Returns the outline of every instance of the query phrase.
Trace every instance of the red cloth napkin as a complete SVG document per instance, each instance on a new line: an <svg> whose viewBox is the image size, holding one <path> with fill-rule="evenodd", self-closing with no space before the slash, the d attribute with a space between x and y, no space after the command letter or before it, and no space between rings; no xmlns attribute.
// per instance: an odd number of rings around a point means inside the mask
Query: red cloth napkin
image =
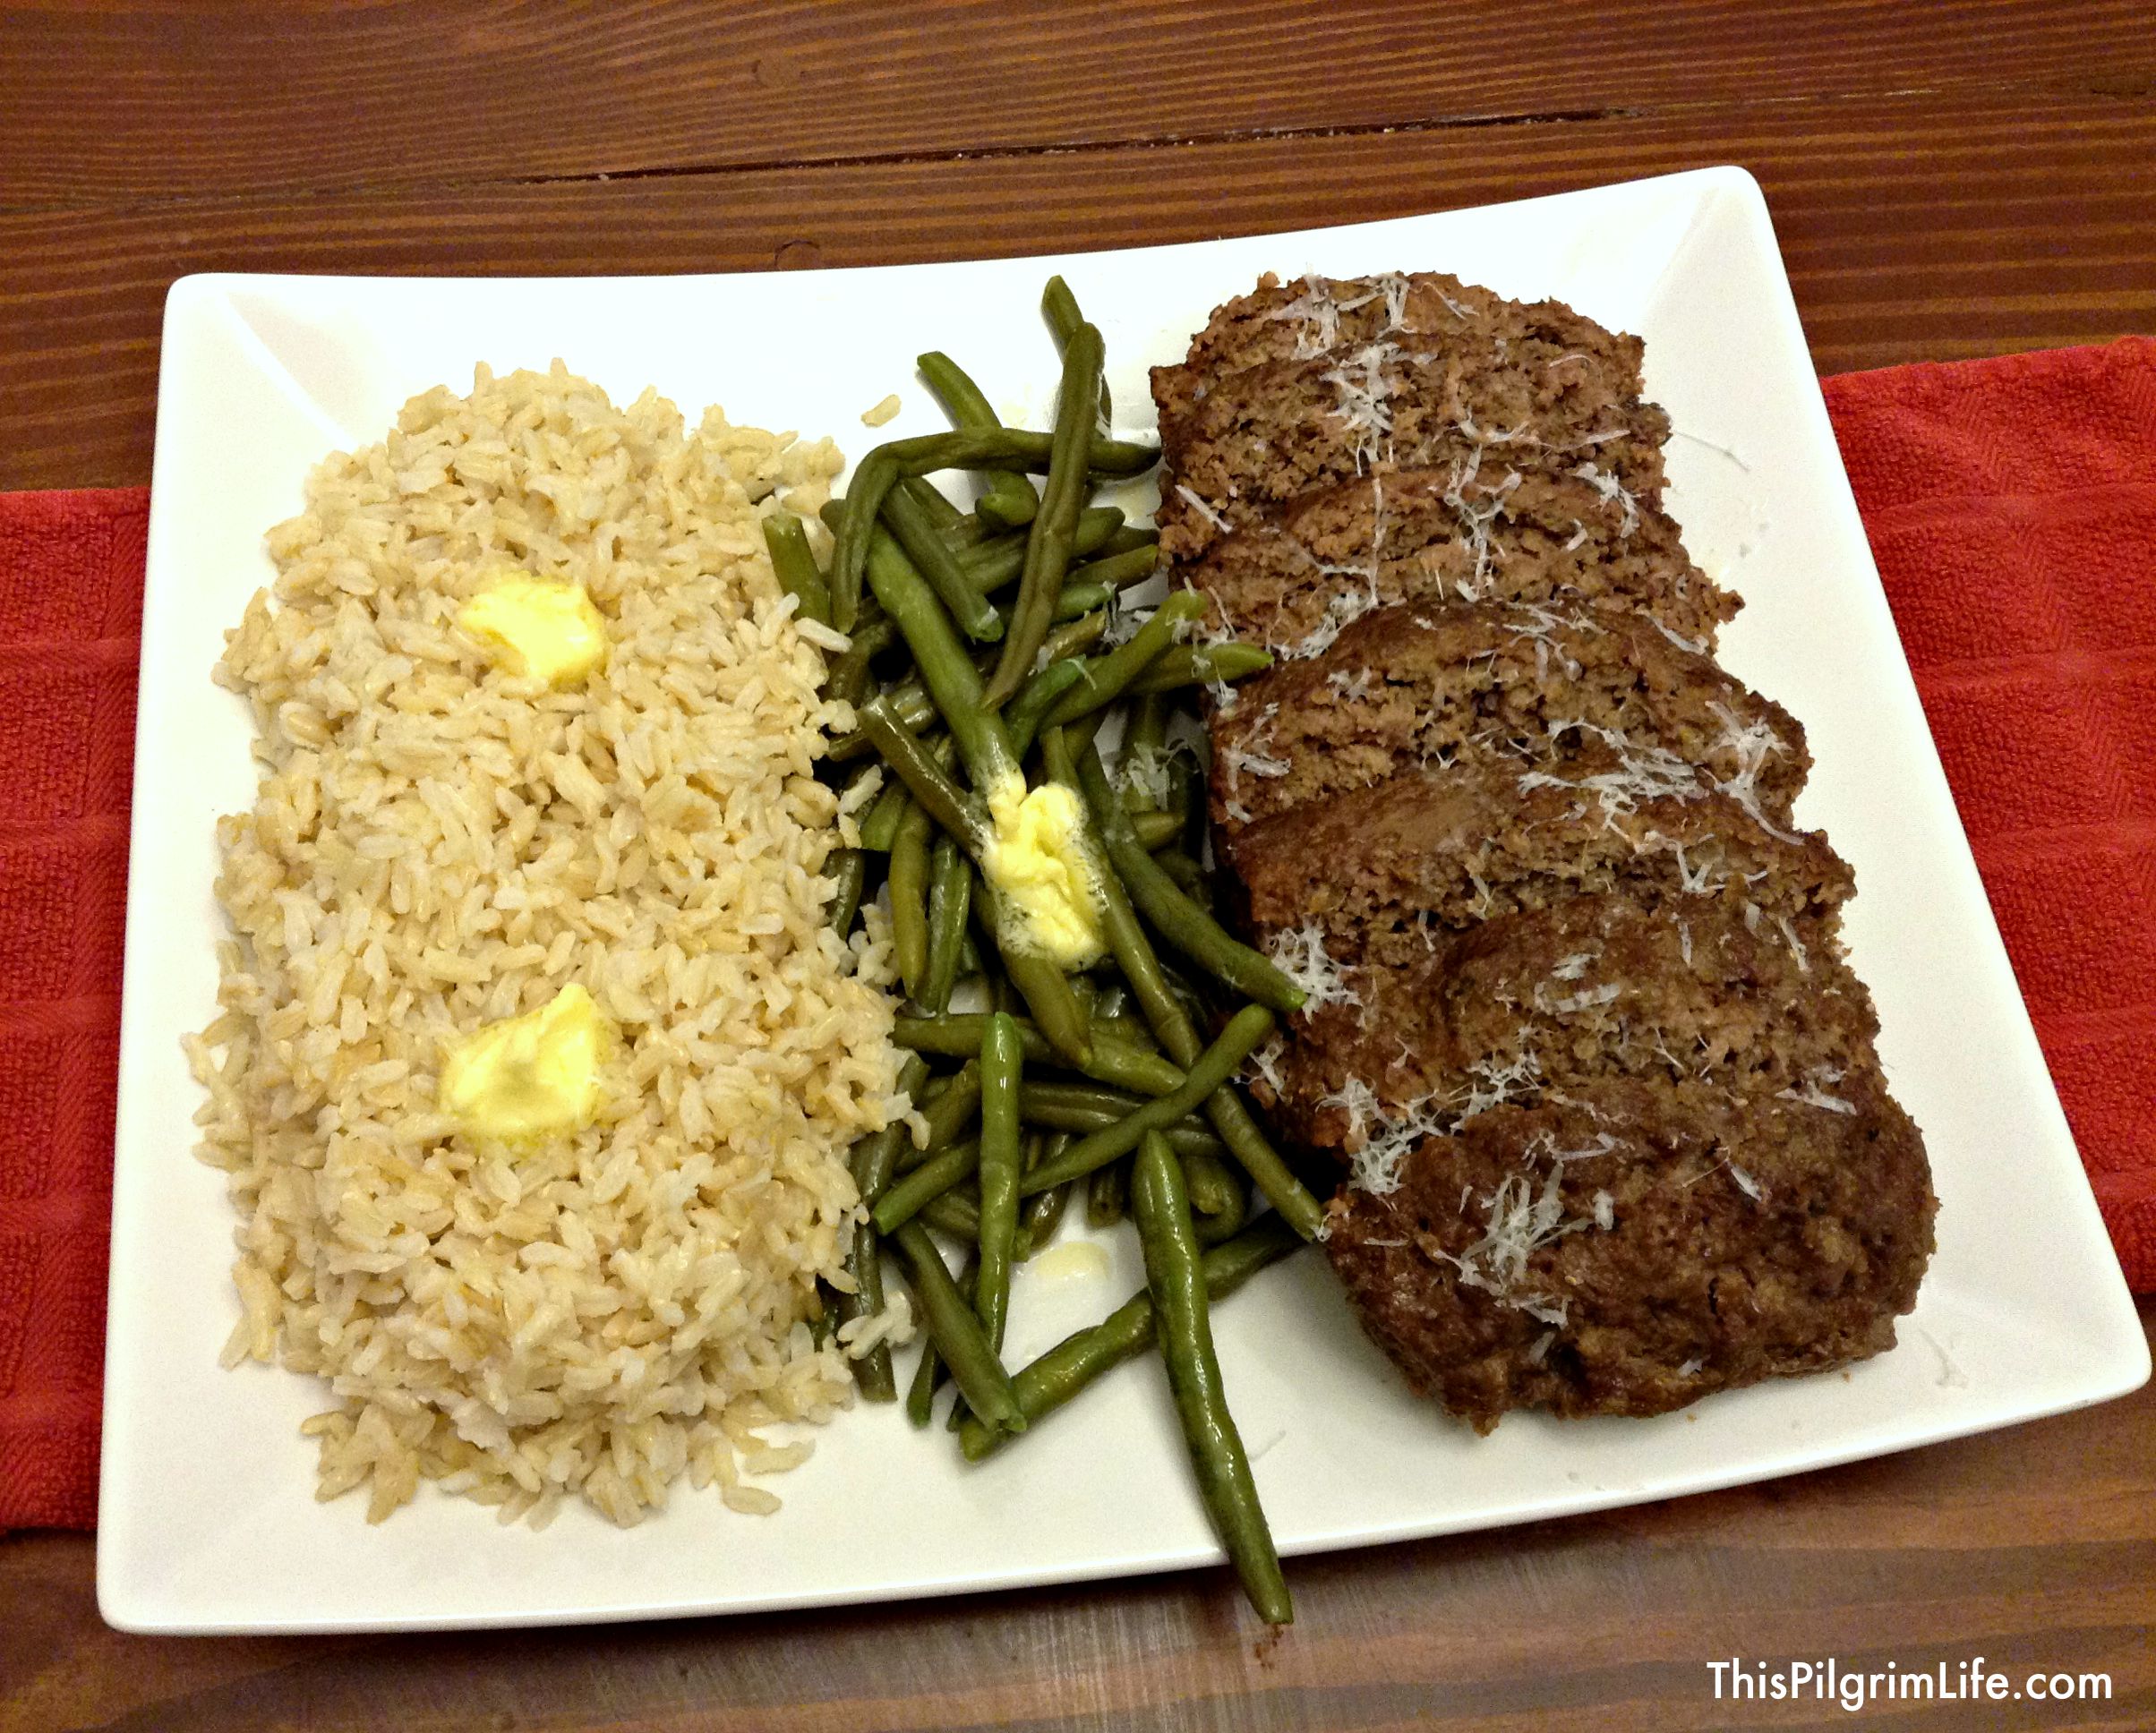
<svg viewBox="0 0 2156 1733"><path fill-rule="evenodd" d="M143 490L0 495L0 1528L94 1524L127 841L147 506Z"/></svg>
<svg viewBox="0 0 2156 1733"><path fill-rule="evenodd" d="M2156 1289L2156 341L1829 379L1827 398L1935 735L2032 1016L2129 1278L2137 1291ZM127 823L147 498L140 490L0 496L0 1528L93 1524Z"/></svg>
<svg viewBox="0 0 2156 1733"><path fill-rule="evenodd" d="M2109 345L1839 376L1823 381L1828 409L1941 758L2038 1035L2126 1276L2137 1293L2156 1290L2156 339L2132 338Z"/></svg>

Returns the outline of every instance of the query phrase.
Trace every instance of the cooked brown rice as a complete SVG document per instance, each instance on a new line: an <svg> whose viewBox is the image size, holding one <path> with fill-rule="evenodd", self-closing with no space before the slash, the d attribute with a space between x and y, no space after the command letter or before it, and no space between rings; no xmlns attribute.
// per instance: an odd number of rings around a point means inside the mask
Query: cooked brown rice
<svg viewBox="0 0 2156 1733"><path fill-rule="evenodd" d="M327 460L309 480L304 513L269 533L279 576L232 635L217 678L252 700L264 771L253 812L223 820L221 1015L189 1048L210 1098L198 1117L239 1210L241 1318L224 1358L270 1360L325 1379L339 1404L307 1423L320 1445L319 1497L369 1484L371 1521L412 1497L420 1479L541 1522L572 1491L619 1524L635 1523L683 1473L746 1511L777 1503L741 1476L791 1467L809 1447L759 1435L774 1421L824 1421L850 1399L843 1350L815 1345L808 1321L817 1276L844 1285L840 1233L857 1204L843 1151L898 1110L883 925L845 946L825 924L826 850L855 837L851 813L811 774L825 730L851 721L818 694L823 659L771 572L757 520L780 502L811 517L842 461L832 446L730 426L714 408L694 432L654 393L620 410L557 362L549 374L478 375L468 399L440 388L407 404L385 443ZM569 982L582 983L627 1037L592 1128L523 1151L467 1140L434 1106L444 1039L543 1004ZM506 565L582 583L609 620L610 660L580 688L557 693L492 670L452 619L485 575ZM907 1327L903 1302L858 1328L853 1347Z"/></svg>

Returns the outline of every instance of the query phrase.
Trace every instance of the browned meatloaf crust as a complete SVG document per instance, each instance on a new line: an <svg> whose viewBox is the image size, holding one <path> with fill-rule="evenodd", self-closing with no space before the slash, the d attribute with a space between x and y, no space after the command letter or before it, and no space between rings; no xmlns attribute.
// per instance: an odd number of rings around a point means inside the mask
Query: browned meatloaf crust
<svg viewBox="0 0 2156 1733"><path fill-rule="evenodd" d="M1182 575L1213 602L1213 628L1262 643L1283 656L1314 653L1355 610L1393 603L1485 600L1546 605L1562 601L1638 610L1681 639L1710 651L1720 626L1740 604L1690 561L1673 520L1650 505L1636 504L1629 534L1624 503L1577 476L1527 474L1487 457L1473 475L1445 470L1398 471L1356 479L1288 501L1277 513L1214 542Z"/></svg>
<svg viewBox="0 0 2156 1733"><path fill-rule="evenodd" d="M1218 382L1194 404L1158 396L1164 451L1159 523L1164 556L1179 560L1195 556L1231 525L1247 523L1294 496L1376 470L1462 467L1465 474L1496 451L1523 473L1576 475L1637 509L1659 504L1668 417L1639 397L1638 374L1582 350L1570 356L1509 357L1474 341L1427 350L1385 342L1298 361L1272 362Z"/></svg>
<svg viewBox="0 0 2156 1733"><path fill-rule="evenodd" d="M1853 892L1851 872L1818 832L1774 833L1725 794L1612 800L1570 782L1533 781L1544 774L1491 761L1449 770L1407 771L1373 786L1295 808L1243 832L1235 859L1246 915L1259 944L1276 948L1304 926L1313 926L1338 963L1399 966L1427 953L1442 929L1459 929L1517 909L1546 907L1578 894L1624 889L1648 906L1758 908L1760 919L1801 923L1836 909ZM1582 764L1579 783L1595 781L1591 764Z"/></svg>
<svg viewBox="0 0 2156 1733"><path fill-rule="evenodd" d="M1842 959L1831 919L1811 918L1801 928L1714 906L1694 909L1676 901L1651 909L1627 894L1584 896L1496 918L1448 936L1429 954L1406 967L1328 973L1305 943L1302 957L1314 1000L1252 1086L1283 1135L1304 1147L1346 1149L1363 1118L1436 1109L1456 1114L1617 1077L1697 1085L1734 1095L1803 1097L1832 1087L1840 1071L1869 1061L1877 1023L1869 995Z"/></svg>
<svg viewBox="0 0 2156 1733"><path fill-rule="evenodd" d="M1195 337L1183 364L1154 370L1156 388L1180 397L1193 395L1205 381L1271 362L1306 359L1333 349L1406 335L1472 337L1508 350L1540 343L1563 354L1578 351L1606 355L1638 373L1641 346L1637 337L1612 333L1559 302L1518 303L1443 273L1390 273L1365 278L1328 279L1314 275L1283 284L1269 273L1252 294L1224 303Z"/></svg>
<svg viewBox="0 0 2156 1733"><path fill-rule="evenodd" d="M1869 1071L1843 1080L1835 1107L1627 1082L1597 1083L1536 1108L1499 1107L1417 1147L1401 1161L1394 1191L1343 1191L1330 1213L1327 1251L1369 1331L1420 1388L1484 1431L1510 1409L1534 1405L1567 1416L1664 1413L1713 1391L1841 1365L1892 1346L1895 1317L1911 1308L1932 1242L1933 1199L1919 1134Z"/></svg>
<svg viewBox="0 0 2156 1733"><path fill-rule="evenodd" d="M1482 756L1572 777L1587 756L1629 751L1656 787L1723 789L1788 829L1790 807L1810 768L1802 730L1792 716L1638 616L1476 602L1425 609L1398 605L1356 619L1322 655L1282 664L1245 683L1212 721L1211 813L1219 835L1231 841L1246 826L1314 799L1376 783L1400 770Z"/></svg>

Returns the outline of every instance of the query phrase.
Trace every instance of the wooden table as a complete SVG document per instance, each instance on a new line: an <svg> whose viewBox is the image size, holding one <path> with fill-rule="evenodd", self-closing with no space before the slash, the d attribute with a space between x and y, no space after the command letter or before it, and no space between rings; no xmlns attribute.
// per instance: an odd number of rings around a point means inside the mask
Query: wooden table
<svg viewBox="0 0 2156 1733"><path fill-rule="evenodd" d="M488 272L696 271L884 262L1168 241L1399 215L1732 161L1764 183L1821 371L2072 343L2156 329L2156 38L2146 0L2087 5L1649 4L1074 8L935 0L908 7L290 4L53 4L0 8L0 490L147 480L161 298L175 276L206 269ZM146 1641L109 1634L96 1617L87 1537L30 1534L0 1541L0 1729L788 1729L1472 1726L1568 1729L1839 1725L1839 1710L1716 1703L1706 1663L1729 1655L2109 1670L2109 1704L2005 1707L1983 1726L2156 1726L2156 1393L2100 1409L1901 1457L1661 1507L1297 1563L1296 1632L1265 1643L1222 1572L905 1607L575 1632L399 1639ZM1869 1726L1977 1726L1971 1712L1874 1709Z"/></svg>

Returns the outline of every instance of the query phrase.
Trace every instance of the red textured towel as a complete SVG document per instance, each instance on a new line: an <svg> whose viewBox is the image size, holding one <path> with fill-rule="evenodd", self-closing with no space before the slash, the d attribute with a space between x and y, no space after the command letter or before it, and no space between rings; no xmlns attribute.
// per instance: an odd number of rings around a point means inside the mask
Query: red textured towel
<svg viewBox="0 0 2156 1733"><path fill-rule="evenodd" d="M147 505L143 491L0 495L0 1526L91 1526L94 1519L127 836Z"/></svg>
<svg viewBox="0 0 2156 1733"><path fill-rule="evenodd" d="M2156 341L1847 376L1826 381L1828 404L1934 732L2044 1048L2130 1279L2137 1291L2156 1289ZM141 491L0 496L0 1528L93 1523L125 848L146 500Z"/></svg>
<svg viewBox="0 0 2156 1733"><path fill-rule="evenodd" d="M2156 339L2134 338L2106 346L1840 376L1824 381L1827 406L1942 760L2038 1035L2125 1270L2135 1292L2156 1291Z"/></svg>

